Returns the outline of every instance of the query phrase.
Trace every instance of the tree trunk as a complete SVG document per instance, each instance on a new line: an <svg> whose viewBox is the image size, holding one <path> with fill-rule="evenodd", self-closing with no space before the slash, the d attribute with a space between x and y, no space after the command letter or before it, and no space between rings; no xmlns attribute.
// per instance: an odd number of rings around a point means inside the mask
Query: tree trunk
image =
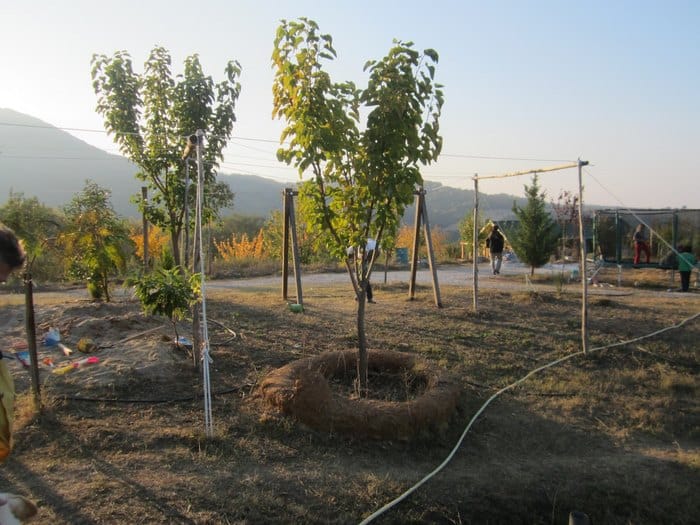
<svg viewBox="0 0 700 525"><path fill-rule="evenodd" d="M357 366L357 377L358 395L362 398L368 397L368 350L366 338L365 327L366 288L367 284L366 279L360 283L360 292L357 297L358 303L357 328L358 332L358 340L359 344Z"/></svg>
<svg viewBox="0 0 700 525"><path fill-rule="evenodd" d="M180 251L179 237L179 233L173 228L170 233L171 233L171 245L173 253L173 258L176 266L180 266L181 262Z"/></svg>
<svg viewBox="0 0 700 525"><path fill-rule="evenodd" d="M109 303L111 300L109 292L109 281L108 276L105 272L101 277L102 285L105 297L105 302Z"/></svg>

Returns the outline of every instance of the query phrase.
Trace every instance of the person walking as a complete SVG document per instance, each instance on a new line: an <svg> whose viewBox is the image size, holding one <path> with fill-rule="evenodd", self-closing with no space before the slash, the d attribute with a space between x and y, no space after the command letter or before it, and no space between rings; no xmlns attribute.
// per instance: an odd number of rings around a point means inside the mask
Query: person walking
<svg viewBox="0 0 700 525"><path fill-rule="evenodd" d="M633 264L638 265L640 261L641 253L644 252L646 259L646 263L650 264L650 250L644 224L639 224L636 228L633 235L634 247L634 255Z"/></svg>
<svg viewBox="0 0 700 525"><path fill-rule="evenodd" d="M492 270L494 275L500 274L500 270L502 262L503 252L505 240L503 235L501 233L498 225L494 224L491 232L486 241L486 245L489 250Z"/></svg>
<svg viewBox="0 0 700 525"><path fill-rule="evenodd" d="M681 292L689 292L690 279L692 270L697 264L697 259L692 251L691 246L687 245L679 246L678 262L678 266L681 282Z"/></svg>

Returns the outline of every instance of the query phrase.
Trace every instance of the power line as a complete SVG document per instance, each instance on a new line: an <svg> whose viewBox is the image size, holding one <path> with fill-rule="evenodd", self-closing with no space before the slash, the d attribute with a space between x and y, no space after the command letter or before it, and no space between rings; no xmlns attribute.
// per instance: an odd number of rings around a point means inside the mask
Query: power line
<svg viewBox="0 0 700 525"><path fill-rule="evenodd" d="M529 158L512 157L502 156L493 156L475 155L457 154L441 153L440 157L457 158L462 158L486 160L496 160L517 161L540 162L576 162L569 159L551 159Z"/></svg>
<svg viewBox="0 0 700 525"><path fill-rule="evenodd" d="M526 157L496 156L441 153L440 157L488 160L519 161L530 162L575 162L568 159L546 159ZM77 128L46 125L0 122L0 126L20 127L68 131L109 134L109 131L87 128ZM279 140L239 136L227 137L215 135L210 135L208 137L225 139L231 141L239 140L246 141L279 144ZM119 132L122 134L140 135L137 132ZM187 139L188 135L180 137L184 140ZM239 145L245 147L251 146Z"/></svg>

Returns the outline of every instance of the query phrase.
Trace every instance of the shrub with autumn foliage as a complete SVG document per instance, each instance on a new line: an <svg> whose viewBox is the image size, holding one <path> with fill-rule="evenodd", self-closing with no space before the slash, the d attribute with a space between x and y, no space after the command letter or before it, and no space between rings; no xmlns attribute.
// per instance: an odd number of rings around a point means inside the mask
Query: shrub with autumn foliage
<svg viewBox="0 0 700 525"><path fill-rule="evenodd" d="M149 257L151 261L160 258L169 245L169 233L154 225L149 225L148 232L148 245ZM133 226L130 231L130 238L135 247L135 254L138 259L143 260L144 245L143 240L143 230L141 226Z"/></svg>
<svg viewBox="0 0 700 525"><path fill-rule="evenodd" d="M447 234L441 227L433 227L430 232L434 255L438 260L448 256L448 249L449 245L447 241ZM408 248L410 253L413 248L414 238L414 226L407 225L403 225L399 230L396 237L395 248ZM427 246L424 235L423 229L421 227L419 245L418 257L427 257Z"/></svg>
<svg viewBox="0 0 700 525"><path fill-rule="evenodd" d="M229 239L218 242L214 241L217 250L220 258L227 262L244 259L262 259L265 257L264 252L264 236L262 228L255 237L251 238L245 233L239 235L233 234Z"/></svg>

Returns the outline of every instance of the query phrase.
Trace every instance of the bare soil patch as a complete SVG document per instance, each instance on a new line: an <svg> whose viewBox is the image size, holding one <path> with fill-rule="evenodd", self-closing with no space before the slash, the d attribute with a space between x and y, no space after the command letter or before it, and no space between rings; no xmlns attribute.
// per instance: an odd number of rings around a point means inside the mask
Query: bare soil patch
<svg viewBox="0 0 700 525"><path fill-rule="evenodd" d="M200 374L187 353L173 344L173 332L163 320L142 315L138 303L124 298L112 304L91 303L68 296L36 301L38 332L58 327L65 345L73 348L81 337L93 339L100 362L59 376L42 364L43 413L32 414L28 373L17 360L10 364L19 392L14 452L0 468L3 490L29 496L40 506L36 523L67 524L124 523L356 523L413 485L445 459L473 415L493 393L542 365L580 350L580 305L577 286L538 288L537 295L487 289L480 296L480 312L473 313L471 293L463 287L441 286L443 309L433 306L431 288L418 286L416 300L408 301L407 287L378 285L366 318L370 348L412 354L457 377L463 387L454 414L442 430L411 440L370 440L326 430L313 430L269 407L260 394L260 383L270 372L300 359L355 347L355 306L349 286L306 284L304 313L292 313L280 298L279 285L214 291L207 305L211 324L214 438L205 437ZM700 338L698 317L679 328L625 346L577 357L536 376L494 401L480 417L447 467L396 507L377 519L375 523L564 523L574 508L588 513L593 523L691 523L700 512L696 489L700 484L700 419L697 342ZM663 329L700 312L700 296L628 289L617 295L592 300L589 311L591 349ZM8 352L23 336L23 305L8 301L0 309L0 329ZM56 350L41 348L40 358L51 356L58 364L69 359Z"/></svg>

